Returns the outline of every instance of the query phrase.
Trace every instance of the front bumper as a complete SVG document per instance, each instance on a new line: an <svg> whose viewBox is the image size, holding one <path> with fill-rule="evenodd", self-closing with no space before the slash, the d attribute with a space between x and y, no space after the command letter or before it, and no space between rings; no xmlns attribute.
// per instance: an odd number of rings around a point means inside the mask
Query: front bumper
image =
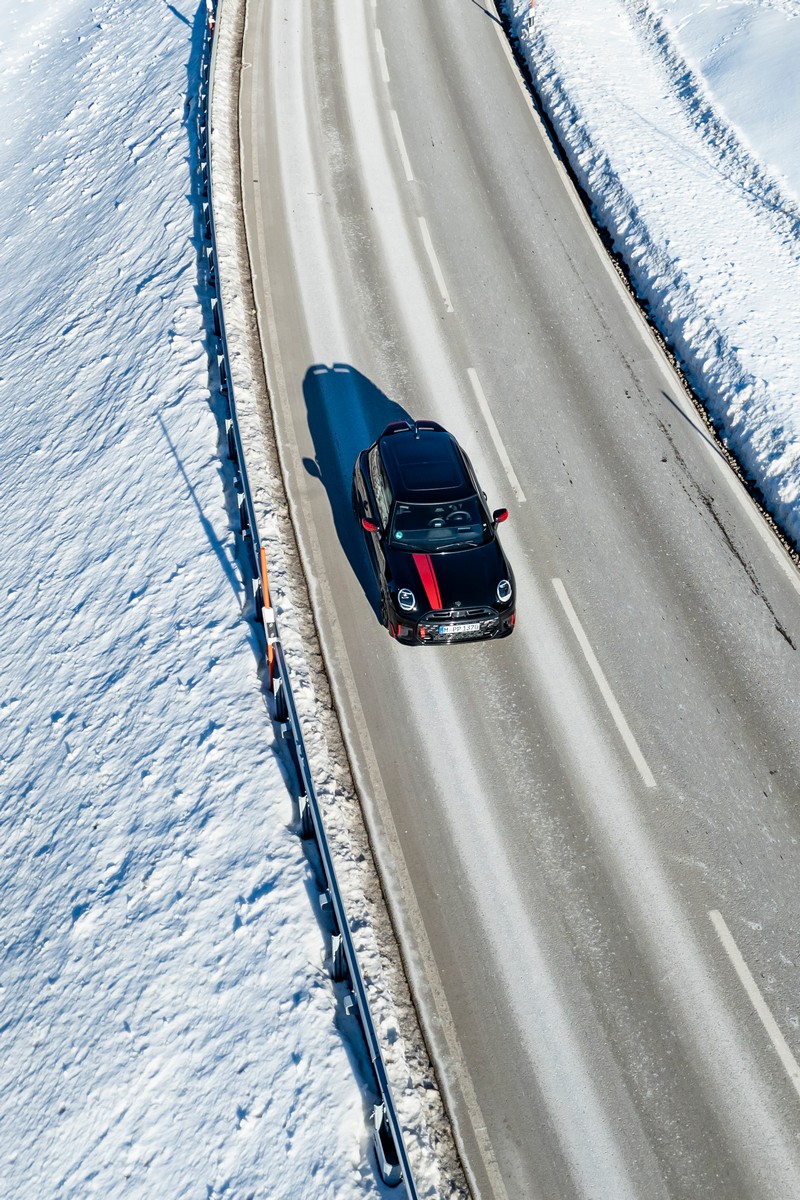
<svg viewBox="0 0 800 1200"><path fill-rule="evenodd" d="M515 607L513 603L502 609L461 610L445 612L432 612L419 617L403 612L395 612L390 616L389 631L397 640L410 644L430 645L487 640L510 635L515 625Z"/></svg>

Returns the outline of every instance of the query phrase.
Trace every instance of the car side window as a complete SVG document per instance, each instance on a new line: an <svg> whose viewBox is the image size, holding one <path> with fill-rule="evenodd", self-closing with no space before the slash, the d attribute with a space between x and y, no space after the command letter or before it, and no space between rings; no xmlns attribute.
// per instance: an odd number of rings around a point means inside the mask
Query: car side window
<svg viewBox="0 0 800 1200"><path fill-rule="evenodd" d="M369 472L379 516L384 529L387 527L391 505L391 493L380 458L377 446L369 454Z"/></svg>

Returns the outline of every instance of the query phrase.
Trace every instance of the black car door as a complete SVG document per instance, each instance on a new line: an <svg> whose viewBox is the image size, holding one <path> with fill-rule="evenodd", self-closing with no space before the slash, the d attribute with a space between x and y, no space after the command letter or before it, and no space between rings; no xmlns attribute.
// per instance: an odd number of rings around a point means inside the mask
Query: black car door
<svg viewBox="0 0 800 1200"><path fill-rule="evenodd" d="M388 478L380 456L379 449L377 445L370 450L368 457L369 476L375 503L377 523L379 527L376 532L369 535L372 549L380 578L388 584L390 576L386 554L386 540L388 536L392 504L392 494Z"/></svg>

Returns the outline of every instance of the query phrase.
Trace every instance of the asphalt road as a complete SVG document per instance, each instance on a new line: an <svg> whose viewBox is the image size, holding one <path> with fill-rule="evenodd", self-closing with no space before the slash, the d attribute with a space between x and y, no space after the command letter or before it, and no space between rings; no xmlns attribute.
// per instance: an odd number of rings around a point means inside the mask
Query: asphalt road
<svg viewBox="0 0 800 1200"><path fill-rule="evenodd" d="M800 1197L800 869L800 733L800 579L703 429L603 253L530 107L488 0L250 0L242 97L245 210L279 443L329 670L418 1001L475 1194L496 1199ZM511 509L501 537L515 569L519 594L517 630L499 644L413 649L395 645L378 623L366 553L349 508L354 457L389 421L405 414L439 420L466 446L494 506Z"/></svg>

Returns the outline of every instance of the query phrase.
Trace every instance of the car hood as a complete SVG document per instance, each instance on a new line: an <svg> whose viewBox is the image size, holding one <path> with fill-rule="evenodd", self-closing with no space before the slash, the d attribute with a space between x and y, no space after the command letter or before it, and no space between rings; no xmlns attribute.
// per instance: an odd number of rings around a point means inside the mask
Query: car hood
<svg viewBox="0 0 800 1200"><path fill-rule="evenodd" d="M513 583L511 571L497 538L476 548L435 553L430 555L393 550L391 554L390 569L397 588L409 588L415 595L419 612L486 606L495 607L497 603L496 590L498 582L505 577Z"/></svg>

